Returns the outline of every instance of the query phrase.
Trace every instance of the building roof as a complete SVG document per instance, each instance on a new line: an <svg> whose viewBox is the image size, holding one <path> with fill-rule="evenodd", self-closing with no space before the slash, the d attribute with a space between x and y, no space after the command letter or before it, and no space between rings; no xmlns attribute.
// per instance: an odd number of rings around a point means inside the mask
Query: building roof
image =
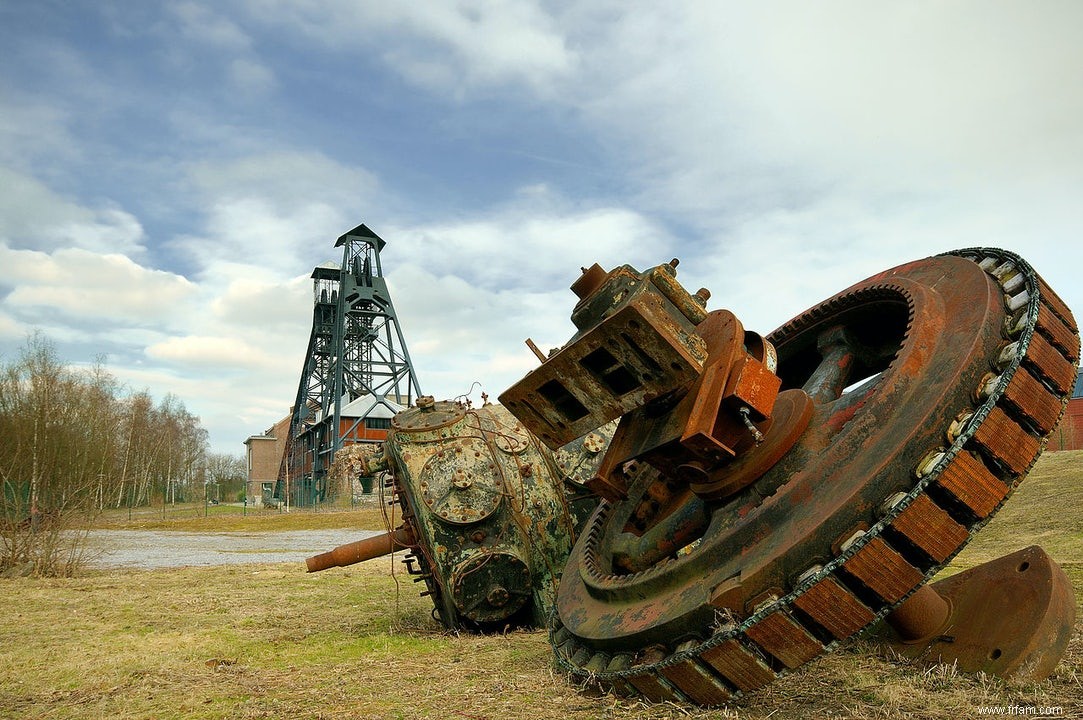
<svg viewBox="0 0 1083 720"><path fill-rule="evenodd" d="M372 394L366 394L349 403L342 406L341 411L341 416L359 418L359 417L390 418L407 408L386 398L381 404Z"/></svg>
<svg viewBox="0 0 1083 720"><path fill-rule="evenodd" d="M341 418L365 418L369 417L390 419L400 412L406 409L406 407L387 398L379 401L372 394L366 394L350 402L347 396L343 396L340 414ZM318 408L314 414L315 422L323 421L324 415Z"/></svg>

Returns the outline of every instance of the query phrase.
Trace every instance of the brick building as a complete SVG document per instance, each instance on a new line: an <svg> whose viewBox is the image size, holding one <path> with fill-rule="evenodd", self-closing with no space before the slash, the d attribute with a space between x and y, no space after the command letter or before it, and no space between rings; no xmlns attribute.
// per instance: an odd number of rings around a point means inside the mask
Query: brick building
<svg viewBox="0 0 1083 720"><path fill-rule="evenodd" d="M274 495L292 417L290 413L261 435L254 435L245 440L248 476L247 493L248 501L257 505L268 504ZM379 402L369 394L342 405L338 435L343 446L359 443L377 443L385 440L391 427L391 420L404 406L389 399ZM312 496L311 457L305 456L289 490L292 505L310 504ZM314 414L315 422L321 422L325 419L318 410Z"/></svg>
<svg viewBox="0 0 1083 720"><path fill-rule="evenodd" d="M291 415L287 415L261 435L254 435L245 440L246 452L247 480L246 493L248 502L261 506L268 502L272 495L277 478L290 424Z"/></svg>

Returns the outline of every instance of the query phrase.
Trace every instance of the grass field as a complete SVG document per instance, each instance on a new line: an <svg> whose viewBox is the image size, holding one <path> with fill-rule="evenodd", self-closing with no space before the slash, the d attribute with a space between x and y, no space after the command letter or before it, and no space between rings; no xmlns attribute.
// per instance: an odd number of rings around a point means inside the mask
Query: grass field
<svg viewBox="0 0 1083 720"><path fill-rule="evenodd" d="M247 565L155 571L94 572L68 580L0 580L0 718L439 718L551 720L573 718L744 718L761 720L830 717L875 718L977 718L981 707L1060 707L1063 717L1083 717L1083 620L1079 620L1069 652L1053 677L1039 684L1014 683L988 677L963 675L946 666L924 669L883 659L869 643L856 643L814 661L733 707L707 710L581 694L552 668L550 649L543 632L520 632L484 637L446 632L430 618L431 606L393 558L382 558L357 566L310 575L299 565ZM958 570L1037 542L1047 549L1072 578L1078 601L1083 593L1083 452L1047 454L1008 505L953 564ZM379 528L378 509L340 514L334 521ZM292 529L301 513L282 521L270 516L239 519ZM206 527L196 524L173 529L218 530L235 521L225 514ZM305 513L304 521L327 522L332 513Z"/></svg>

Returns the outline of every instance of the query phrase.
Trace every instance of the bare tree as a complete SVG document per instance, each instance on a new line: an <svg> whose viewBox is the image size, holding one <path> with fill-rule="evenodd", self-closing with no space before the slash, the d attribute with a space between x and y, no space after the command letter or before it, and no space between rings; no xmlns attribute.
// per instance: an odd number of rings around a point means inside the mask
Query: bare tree
<svg viewBox="0 0 1083 720"><path fill-rule="evenodd" d="M0 572L25 571L40 574L68 574L78 559L80 546L65 542L80 535L70 532L73 521L107 508L150 503L159 489L164 500L168 488L182 496L201 483L207 446L207 432L177 397L168 394L157 407L146 390L129 394L98 361L87 370L75 370L61 363L52 344L39 332L31 335L16 360L0 365L0 478Z"/></svg>
<svg viewBox="0 0 1083 720"><path fill-rule="evenodd" d="M247 482L247 469L244 457L239 454L211 453L206 456L205 468L207 484L214 484L217 495L214 499L243 499Z"/></svg>

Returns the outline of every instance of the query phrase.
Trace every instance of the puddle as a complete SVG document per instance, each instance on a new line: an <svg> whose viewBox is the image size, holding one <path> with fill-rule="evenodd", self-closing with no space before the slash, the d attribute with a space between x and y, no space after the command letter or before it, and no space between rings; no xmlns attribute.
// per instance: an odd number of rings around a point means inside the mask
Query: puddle
<svg viewBox="0 0 1083 720"><path fill-rule="evenodd" d="M302 562L310 556L330 550L340 545L380 534L374 531L344 529L271 532L236 532L202 533L143 530L104 530L94 530L88 537L91 558L88 564L93 567L147 569L246 563Z"/></svg>

